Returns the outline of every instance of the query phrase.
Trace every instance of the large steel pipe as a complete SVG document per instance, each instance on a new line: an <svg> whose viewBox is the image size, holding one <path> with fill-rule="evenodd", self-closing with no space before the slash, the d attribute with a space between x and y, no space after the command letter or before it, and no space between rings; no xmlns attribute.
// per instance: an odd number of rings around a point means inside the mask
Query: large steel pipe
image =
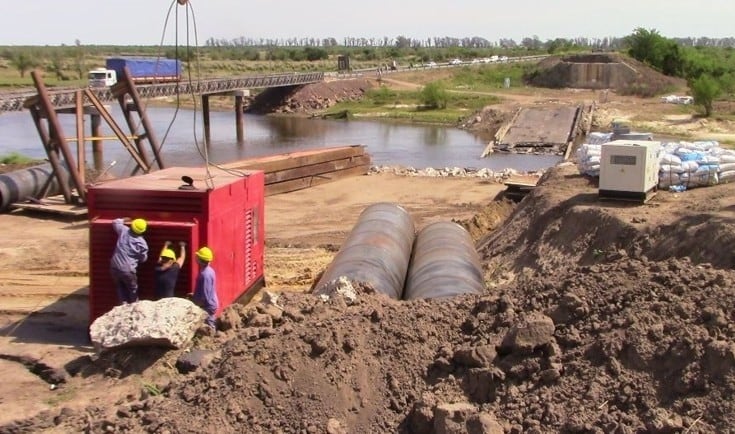
<svg viewBox="0 0 735 434"><path fill-rule="evenodd" d="M51 181L48 191L46 192L48 196L60 194L60 189L52 168L50 164L45 164L14 171L2 174L0 174L0 211L4 211L12 204L17 202L24 201L28 198L37 198L43 193L43 189L47 182ZM68 178L68 174L63 166L65 178Z"/></svg>
<svg viewBox="0 0 735 434"><path fill-rule="evenodd" d="M404 294L404 300L420 299L444 298L464 294L482 294L485 290L481 264L480 260L469 233L461 226L452 222L438 222L427 226L417 234L410 263L408 270Z"/></svg>
<svg viewBox="0 0 735 434"><path fill-rule="evenodd" d="M401 206L390 203L375 203L364 210L332 262L327 268L315 287L316 293L342 276L360 287L366 287L395 299L401 299L415 234L415 226L410 214Z"/></svg>

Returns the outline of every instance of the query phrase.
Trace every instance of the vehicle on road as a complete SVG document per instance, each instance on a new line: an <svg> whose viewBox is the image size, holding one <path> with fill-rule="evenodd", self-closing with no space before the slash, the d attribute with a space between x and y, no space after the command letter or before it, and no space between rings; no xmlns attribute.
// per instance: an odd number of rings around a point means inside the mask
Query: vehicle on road
<svg viewBox="0 0 735 434"><path fill-rule="evenodd" d="M461 65L463 63L461 59L456 58L449 61L449 65Z"/></svg>
<svg viewBox="0 0 735 434"><path fill-rule="evenodd" d="M88 82L90 87L105 87L114 85L123 75L126 68L133 82L137 84L147 84L156 83L177 82L181 80L182 72L182 64L180 60L152 57L148 58L144 57L117 57L115 58L107 58L105 68L97 68L90 71L88 75Z"/></svg>

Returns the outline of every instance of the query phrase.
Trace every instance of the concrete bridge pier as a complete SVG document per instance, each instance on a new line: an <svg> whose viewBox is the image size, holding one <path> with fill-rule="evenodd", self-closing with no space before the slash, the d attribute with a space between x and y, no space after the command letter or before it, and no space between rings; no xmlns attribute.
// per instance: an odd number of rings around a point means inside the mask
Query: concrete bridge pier
<svg viewBox="0 0 735 434"><path fill-rule="evenodd" d="M233 92L235 99L236 128L236 135L238 144L241 144L244 140L244 106L243 99L245 96L249 96L249 90L237 90Z"/></svg>
<svg viewBox="0 0 735 434"><path fill-rule="evenodd" d="M211 133L210 110L209 97L212 95L231 95L235 97L235 119L236 135L238 144L244 143L244 98L250 95L249 89L240 89L224 93L210 94L202 94L201 97L205 144L211 144Z"/></svg>
<svg viewBox="0 0 735 434"><path fill-rule="evenodd" d="M209 95L203 94L201 97L204 134L205 146L209 146L211 142L211 131L210 120L209 99Z"/></svg>

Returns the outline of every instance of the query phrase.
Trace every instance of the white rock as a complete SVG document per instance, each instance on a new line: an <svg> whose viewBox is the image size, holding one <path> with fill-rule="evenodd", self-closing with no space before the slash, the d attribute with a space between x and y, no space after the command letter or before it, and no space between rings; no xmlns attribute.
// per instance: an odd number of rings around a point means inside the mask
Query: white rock
<svg viewBox="0 0 735 434"><path fill-rule="evenodd" d="M101 350L110 349L125 346L164 346L176 348L180 348L192 339L197 328L202 325L206 312L187 299L173 297L154 301L145 300L134 303L117 306L110 311L96 319L90 327L90 337L95 347Z"/></svg>

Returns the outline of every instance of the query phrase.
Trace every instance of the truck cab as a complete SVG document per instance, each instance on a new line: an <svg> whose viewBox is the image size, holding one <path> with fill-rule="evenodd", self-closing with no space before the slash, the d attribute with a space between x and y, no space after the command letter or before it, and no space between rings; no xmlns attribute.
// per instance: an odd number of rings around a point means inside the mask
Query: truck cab
<svg viewBox="0 0 735 434"><path fill-rule="evenodd" d="M88 72L88 79L89 87L108 87L114 85L117 81L117 75L115 70L104 68L97 68Z"/></svg>

